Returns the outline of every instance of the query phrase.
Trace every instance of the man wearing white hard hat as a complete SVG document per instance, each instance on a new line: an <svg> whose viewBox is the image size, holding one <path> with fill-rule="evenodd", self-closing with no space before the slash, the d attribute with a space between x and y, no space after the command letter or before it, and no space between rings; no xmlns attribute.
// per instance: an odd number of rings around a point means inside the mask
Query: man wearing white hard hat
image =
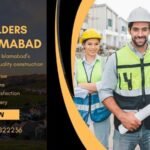
<svg viewBox="0 0 150 150"><path fill-rule="evenodd" d="M103 75L102 80L102 87L99 93L104 105L114 114L114 125L115 127L113 141L113 150L134 150L138 144L141 150L150 150L150 116L142 121L138 120L135 116L135 113L139 111L150 103L150 47L148 43L148 37L150 33L150 14L145 8L138 7L131 12L128 18L128 30L131 37L131 42L128 43L122 48L115 53L110 56L106 64ZM118 129L118 128L121 123L127 130L128 128L128 132L124 134L121 134Z"/></svg>

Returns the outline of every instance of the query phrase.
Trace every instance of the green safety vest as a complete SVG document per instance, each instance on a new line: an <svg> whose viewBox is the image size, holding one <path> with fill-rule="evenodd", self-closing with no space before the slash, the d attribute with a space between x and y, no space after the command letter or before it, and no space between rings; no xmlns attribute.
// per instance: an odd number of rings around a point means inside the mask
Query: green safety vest
<svg viewBox="0 0 150 150"><path fill-rule="evenodd" d="M90 78L91 81L87 81L87 76L84 66L83 62L80 58L77 62L77 83L81 83L90 82L95 83L101 80L102 74L102 66L101 68L102 64L102 61L100 61L96 60L95 64L92 69L92 72Z"/></svg>
<svg viewBox="0 0 150 150"><path fill-rule="evenodd" d="M111 113L101 102L98 95L98 92L94 92L96 93L88 94L85 99L78 97L74 97L74 101L80 114L85 122L87 123L89 115L90 115L92 121L93 120L95 122L99 122L103 121L109 117ZM105 61L101 58L99 62L97 59L92 69L89 81L88 82L88 77L86 71L84 67L84 64L82 60L81 59L77 61L77 79L77 83L85 83L90 82L95 83L101 80L102 75L103 61Z"/></svg>
<svg viewBox="0 0 150 150"><path fill-rule="evenodd" d="M145 54L143 59L141 59L127 46L124 47L116 52L116 63L117 75L118 79L117 86L114 93L114 97L117 103L122 109L133 110L138 110L149 104L150 104L150 50L147 50L146 54ZM145 125L147 129L150 129L150 117L144 121L144 125ZM117 119L116 117L115 119L115 127L117 128L120 123Z"/></svg>

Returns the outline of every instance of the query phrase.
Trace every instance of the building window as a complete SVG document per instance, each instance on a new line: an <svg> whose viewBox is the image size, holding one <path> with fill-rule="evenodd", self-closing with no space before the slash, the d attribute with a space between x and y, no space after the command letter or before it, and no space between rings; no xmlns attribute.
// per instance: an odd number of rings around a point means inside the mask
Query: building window
<svg viewBox="0 0 150 150"><path fill-rule="evenodd" d="M125 33L126 29L123 25L122 27L122 31L124 31Z"/></svg>
<svg viewBox="0 0 150 150"><path fill-rule="evenodd" d="M112 27L112 19L108 19L108 26L111 27Z"/></svg>
<svg viewBox="0 0 150 150"><path fill-rule="evenodd" d="M87 14L87 15L84 21L86 23L88 23L88 19L90 18L90 14Z"/></svg>

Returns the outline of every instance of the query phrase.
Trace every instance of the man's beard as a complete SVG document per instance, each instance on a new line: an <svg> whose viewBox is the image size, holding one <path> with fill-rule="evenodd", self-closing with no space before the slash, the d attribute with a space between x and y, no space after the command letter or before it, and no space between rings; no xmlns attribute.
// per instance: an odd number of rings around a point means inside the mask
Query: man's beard
<svg viewBox="0 0 150 150"><path fill-rule="evenodd" d="M146 40L142 43L144 44L138 44L138 42L136 42L135 38L133 39L132 37L132 40L133 42L136 47L142 47L147 43L148 39L145 37L136 37L140 39L140 38L144 38Z"/></svg>

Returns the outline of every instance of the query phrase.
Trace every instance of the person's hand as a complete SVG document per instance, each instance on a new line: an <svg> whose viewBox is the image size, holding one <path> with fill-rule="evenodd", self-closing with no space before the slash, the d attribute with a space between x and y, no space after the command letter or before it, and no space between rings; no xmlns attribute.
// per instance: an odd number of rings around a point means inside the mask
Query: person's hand
<svg viewBox="0 0 150 150"><path fill-rule="evenodd" d="M121 122L125 128L126 128L130 131L133 131L140 127L141 123L142 122L135 117L135 113L133 112L122 112L119 116L119 118L118 118Z"/></svg>
<svg viewBox="0 0 150 150"><path fill-rule="evenodd" d="M94 91L92 91L88 90L89 95L90 94L94 93Z"/></svg>
<svg viewBox="0 0 150 150"><path fill-rule="evenodd" d="M89 93L92 93L97 91L96 84L97 83L80 83L77 85L81 88L85 89L89 91Z"/></svg>

